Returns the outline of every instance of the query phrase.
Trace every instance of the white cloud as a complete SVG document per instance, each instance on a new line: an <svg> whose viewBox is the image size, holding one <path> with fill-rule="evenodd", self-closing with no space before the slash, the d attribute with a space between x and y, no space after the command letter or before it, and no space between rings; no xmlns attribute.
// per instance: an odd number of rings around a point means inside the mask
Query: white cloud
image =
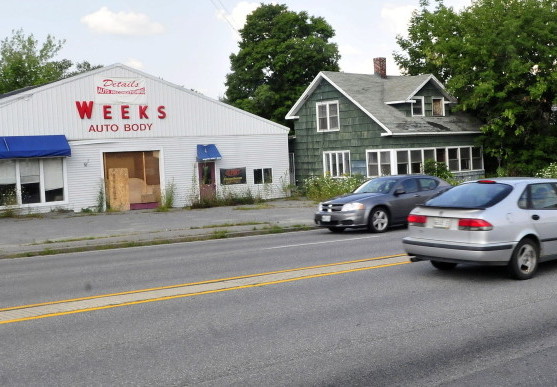
<svg viewBox="0 0 557 387"><path fill-rule="evenodd" d="M396 34L405 35L407 32L410 19L413 11L417 9L415 6L408 5L406 6L388 6L383 7L381 11L381 17L385 23L385 25L392 33Z"/></svg>
<svg viewBox="0 0 557 387"><path fill-rule="evenodd" d="M144 64L140 61L134 58L128 58L124 64L130 67L140 70L144 68Z"/></svg>
<svg viewBox="0 0 557 387"><path fill-rule="evenodd" d="M247 16L260 6L260 3L254 2L241 1L234 8L230 14L224 9L219 9L217 12L217 18L226 22L230 23L235 30L242 29L246 21Z"/></svg>
<svg viewBox="0 0 557 387"><path fill-rule="evenodd" d="M106 7L102 7L97 11L83 17L79 20L93 31L102 34L125 35L149 35L160 34L164 32L164 25L151 21L147 15L141 13L129 12L113 12Z"/></svg>

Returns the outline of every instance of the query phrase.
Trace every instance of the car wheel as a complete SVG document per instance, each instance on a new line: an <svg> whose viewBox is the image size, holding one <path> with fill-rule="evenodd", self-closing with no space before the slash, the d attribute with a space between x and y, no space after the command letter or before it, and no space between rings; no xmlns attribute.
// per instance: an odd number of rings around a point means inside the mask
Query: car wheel
<svg viewBox="0 0 557 387"><path fill-rule="evenodd" d="M532 278L537 270L538 266L539 250L537 243L530 239L522 239L516 247L509 262L508 267L511 277L520 280L524 280Z"/></svg>
<svg viewBox="0 0 557 387"><path fill-rule="evenodd" d="M450 262L446 262L431 260L430 262L436 269L445 271L454 269L457 265L457 263Z"/></svg>
<svg viewBox="0 0 557 387"><path fill-rule="evenodd" d="M372 232L379 233L385 232L389 226L390 220L389 215L387 211L384 207L376 207L371 210L368 220L368 230Z"/></svg>
<svg viewBox="0 0 557 387"><path fill-rule="evenodd" d="M343 227L330 227L328 228L331 232L336 233L341 233L346 229Z"/></svg>

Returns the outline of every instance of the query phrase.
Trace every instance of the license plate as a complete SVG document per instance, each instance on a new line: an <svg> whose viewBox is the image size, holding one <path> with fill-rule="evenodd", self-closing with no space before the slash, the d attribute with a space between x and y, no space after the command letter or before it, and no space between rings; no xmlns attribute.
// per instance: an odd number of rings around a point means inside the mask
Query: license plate
<svg viewBox="0 0 557 387"><path fill-rule="evenodd" d="M329 215L322 215L321 220L323 222L330 222L331 220L331 216Z"/></svg>
<svg viewBox="0 0 557 387"><path fill-rule="evenodd" d="M433 221L433 227L436 228L448 229L449 228L451 223L451 219L449 218L434 218Z"/></svg>

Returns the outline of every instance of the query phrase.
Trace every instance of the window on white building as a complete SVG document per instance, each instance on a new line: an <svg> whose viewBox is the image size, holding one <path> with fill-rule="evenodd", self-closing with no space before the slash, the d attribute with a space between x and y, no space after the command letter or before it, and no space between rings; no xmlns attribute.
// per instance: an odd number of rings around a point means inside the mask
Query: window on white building
<svg viewBox="0 0 557 387"><path fill-rule="evenodd" d="M333 177L340 177L350 175L350 151L329 151L323 153L323 158L324 174Z"/></svg>
<svg viewBox="0 0 557 387"><path fill-rule="evenodd" d="M64 166L62 158L47 158L43 159L36 159L0 160L0 206L43 203L64 201Z"/></svg>
<svg viewBox="0 0 557 387"><path fill-rule="evenodd" d="M254 174L254 184L265 184L272 183L272 169L270 168L264 168L262 169L255 169L253 170Z"/></svg>
<svg viewBox="0 0 557 387"><path fill-rule="evenodd" d="M317 131L334 131L339 130L339 106L338 101L329 101L327 102L319 102L316 107L317 113Z"/></svg>

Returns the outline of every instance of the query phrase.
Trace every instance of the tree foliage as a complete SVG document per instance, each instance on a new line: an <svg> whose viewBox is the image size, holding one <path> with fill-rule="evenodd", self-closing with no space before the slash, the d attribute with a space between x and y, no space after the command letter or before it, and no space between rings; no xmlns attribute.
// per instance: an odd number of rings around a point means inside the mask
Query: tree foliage
<svg viewBox="0 0 557 387"><path fill-rule="evenodd" d="M304 90L319 72L324 70L339 71L338 62L340 58L337 45L329 41L334 35L334 29L321 17L311 17L305 12L296 13L288 10L286 5L262 4L248 16L244 27L240 32L239 52L230 56L232 72L227 75L225 101L237 107L282 124L286 124L284 117Z"/></svg>
<svg viewBox="0 0 557 387"><path fill-rule="evenodd" d="M12 36L0 41L0 94L26 87L38 85L54 81L103 66L93 66L86 62L77 63L74 70L72 61L65 59L57 61L53 59L63 47L65 41L56 39L49 34L41 46L32 34L27 37L21 29L12 31Z"/></svg>
<svg viewBox="0 0 557 387"><path fill-rule="evenodd" d="M435 6L431 8L429 0L420 0L420 9L412 15L407 38L397 36L397 42L404 53L395 53L395 61L408 74L432 73L445 83L449 91L459 99L459 108L476 115L485 122L482 139L485 151L498 159L510 174L532 174L552 161L557 161L557 136L556 116L552 109L557 103L557 48L555 38L557 34L557 0L475 0L471 5L458 12L444 5L442 0L433 0Z"/></svg>

